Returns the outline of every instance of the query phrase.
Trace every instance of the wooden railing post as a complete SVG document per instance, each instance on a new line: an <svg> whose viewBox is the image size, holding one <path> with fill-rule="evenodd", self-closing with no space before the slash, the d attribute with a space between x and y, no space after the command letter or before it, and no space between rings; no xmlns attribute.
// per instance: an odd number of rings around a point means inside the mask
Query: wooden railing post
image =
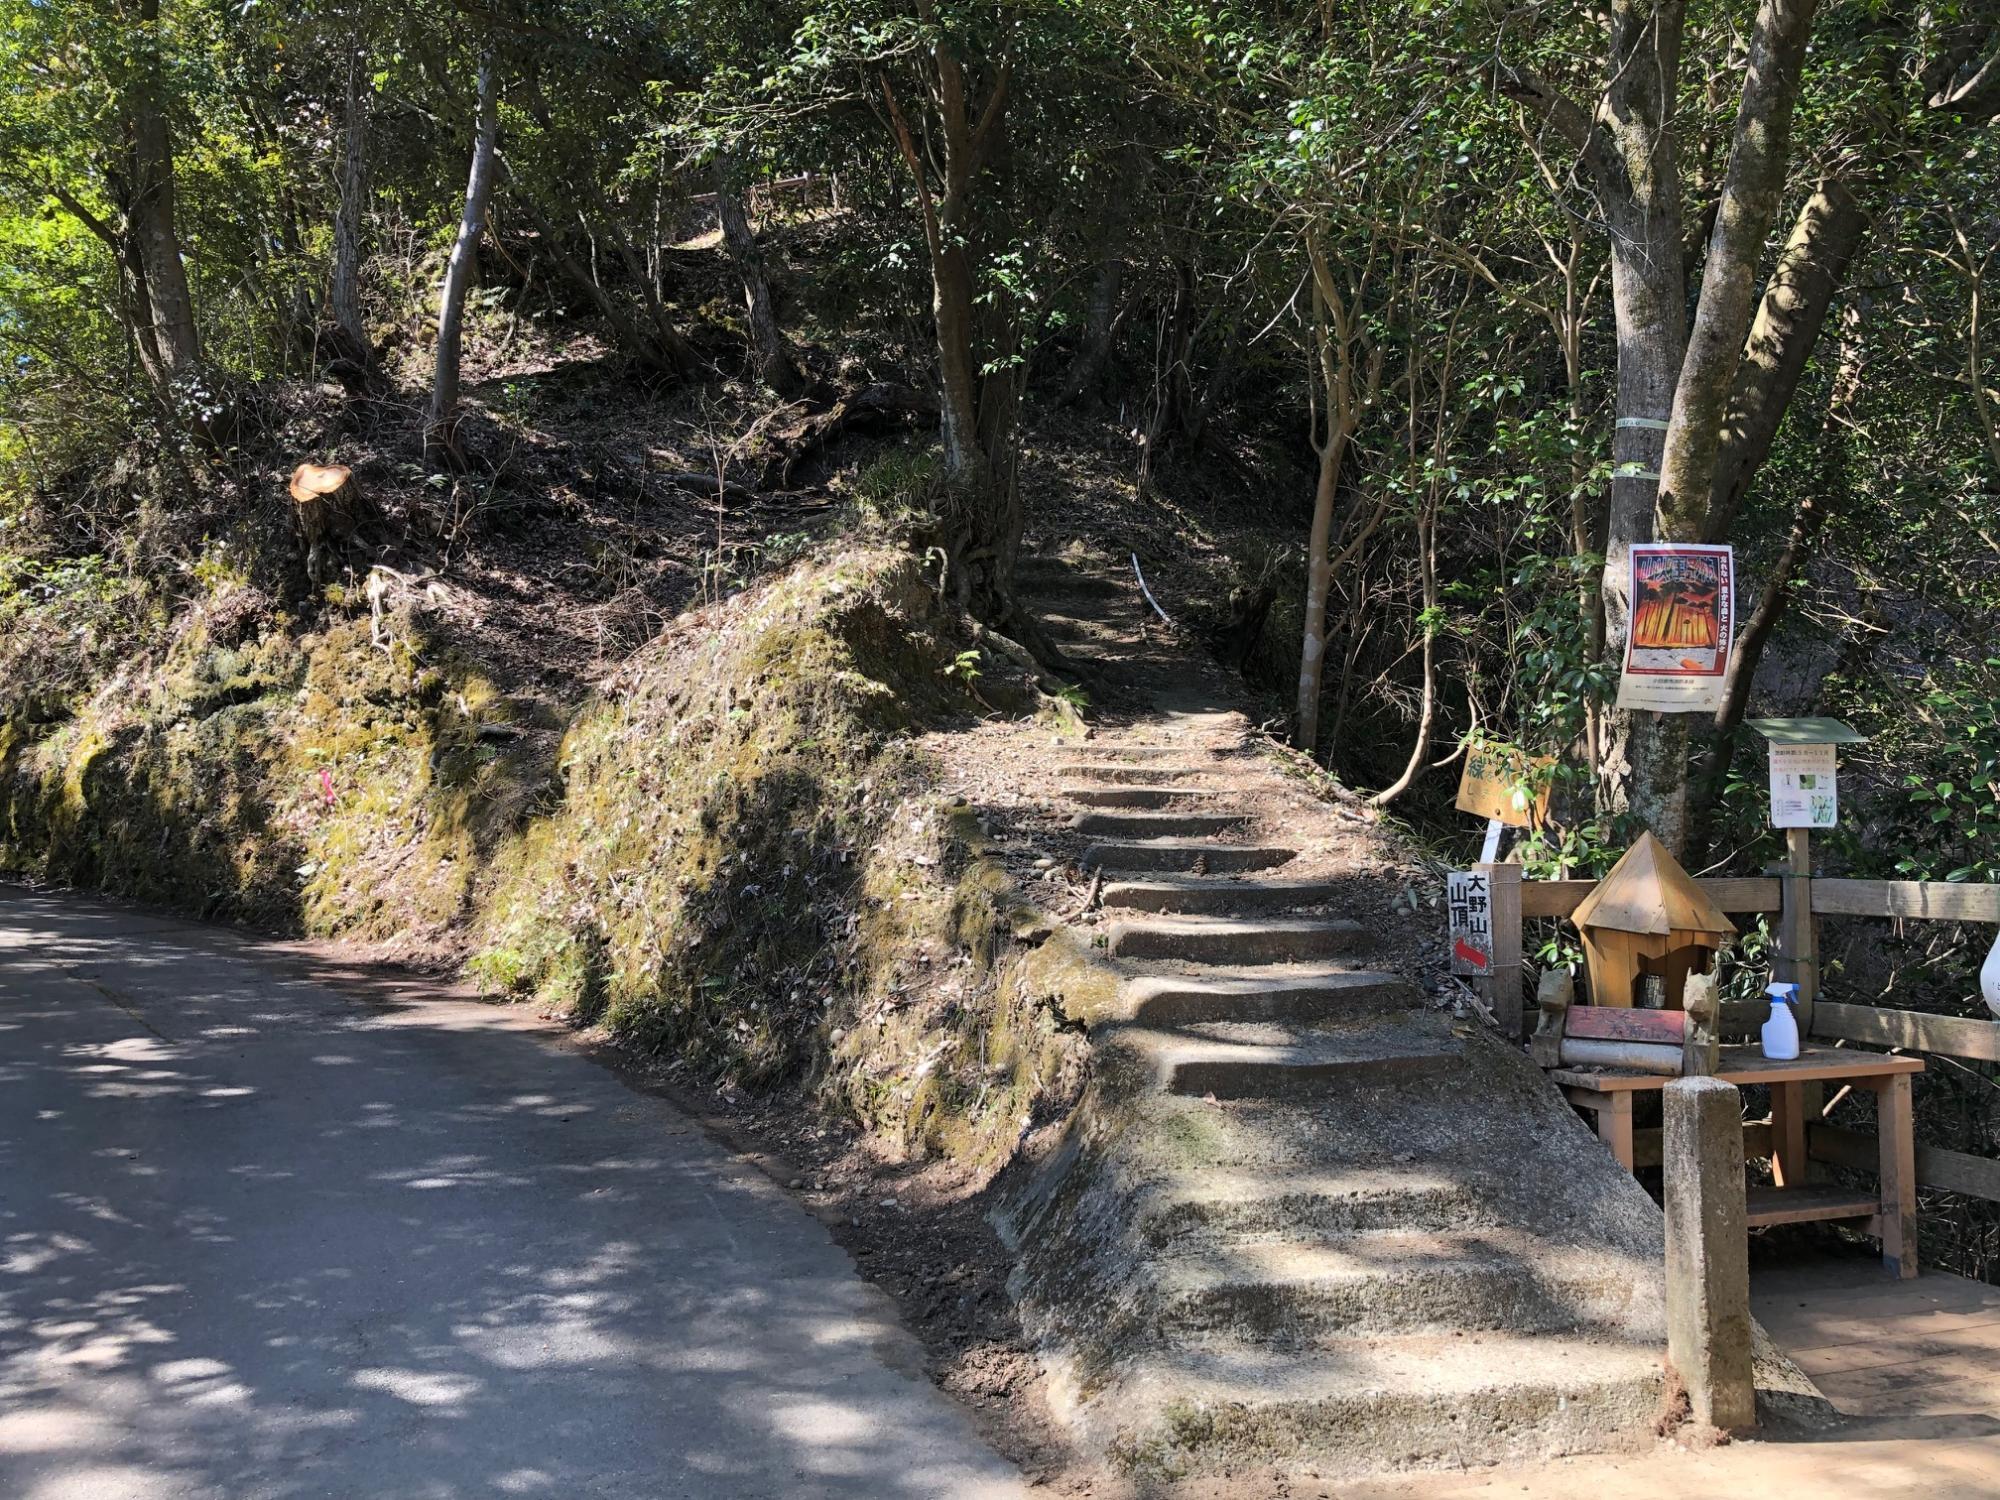
<svg viewBox="0 0 2000 1500"><path fill-rule="evenodd" d="M1523 1035L1522 866L1510 863L1481 863L1473 867L1486 877L1490 904L1491 974L1475 982L1503 1035L1514 1040Z"/></svg>
<svg viewBox="0 0 2000 1500"><path fill-rule="evenodd" d="M1810 1036L1819 976L1819 963L1815 921L1812 910L1811 852L1809 830L1787 829L1788 864L1780 876L1783 903L1773 967L1773 979L1797 985L1799 998L1796 1017L1802 1039Z"/></svg>

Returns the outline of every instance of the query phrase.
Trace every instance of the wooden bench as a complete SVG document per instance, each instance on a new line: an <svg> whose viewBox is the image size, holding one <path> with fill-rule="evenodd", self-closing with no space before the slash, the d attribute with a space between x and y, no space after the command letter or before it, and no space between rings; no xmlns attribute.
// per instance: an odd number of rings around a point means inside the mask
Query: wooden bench
<svg viewBox="0 0 2000 1500"><path fill-rule="evenodd" d="M1795 1222L1867 1219L1867 1231L1881 1241L1884 1264L1893 1275L1908 1278L1918 1274L1914 1229L1916 1176L1911 1077L1925 1068L1920 1058L1807 1045L1796 1060L1772 1061L1755 1046L1721 1046L1715 1076L1736 1085L1768 1085L1772 1092L1771 1159L1775 1186L1749 1192L1747 1224L1753 1228ZM1805 1085L1837 1081L1875 1092L1878 1103L1880 1190L1875 1196L1808 1185ZM1638 1165L1633 1104L1637 1092L1662 1089L1671 1079L1658 1073L1561 1067L1549 1072L1572 1102L1595 1115L1598 1133L1627 1171Z"/></svg>

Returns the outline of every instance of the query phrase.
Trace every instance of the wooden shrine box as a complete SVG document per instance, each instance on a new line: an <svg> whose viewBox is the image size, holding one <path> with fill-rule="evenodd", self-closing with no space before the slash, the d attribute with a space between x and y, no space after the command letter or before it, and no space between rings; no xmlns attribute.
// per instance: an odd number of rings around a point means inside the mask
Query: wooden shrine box
<svg viewBox="0 0 2000 1500"><path fill-rule="evenodd" d="M1651 833L1646 832L1574 911L1572 920L1580 932L1591 1001L1597 1006L1624 1007L1647 1004L1647 977L1658 977L1657 1009L1680 1010L1689 974L1709 972L1715 955L1737 929Z"/></svg>

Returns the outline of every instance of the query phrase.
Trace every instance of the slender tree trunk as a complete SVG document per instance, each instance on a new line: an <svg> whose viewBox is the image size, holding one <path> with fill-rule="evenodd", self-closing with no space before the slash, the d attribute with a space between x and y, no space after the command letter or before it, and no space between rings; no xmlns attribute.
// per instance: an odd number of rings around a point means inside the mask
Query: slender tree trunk
<svg viewBox="0 0 2000 1500"><path fill-rule="evenodd" d="M1629 570L1633 545L1655 539L1654 508L1663 440L1685 338L1685 303L1678 239L1678 189L1662 192L1671 204L1630 207L1612 214L1612 291L1619 345L1611 490L1604 575L1600 591L1605 613L1605 643L1614 661L1622 658L1629 629ZM1671 848L1679 848L1685 823L1688 726L1685 715L1614 709L1604 713L1600 774L1609 806L1633 813Z"/></svg>
<svg viewBox="0 0 2000 1500"><path fill-rule="evenodd" d="M1316 238L1309 236L1307 246L1312 284L1314 350L1323 402L1320 426L1313 439L1318 460L1313 517L1308 543L1300 670L1295 709L1294 744L1310 753L1318 750L1320 710L1326 651L1326 616L1336 572L1351 558L1382 518L1379 506L1374 521L1335 558L1332 550L1345 524L1336 523L1339 477L1363 408L1379 386L1382 361L1380 349L1368 352L1366 373L1355 368L1365 335L1360 315L1368 270L1360 283L1343 293Z"/></svg>
<svg viewBox="0 0 2000 1500"><path fill-rule="evenodd" d="M1332 583L1331 546L1341 451L1329 442L1319 446L1314 509L1307 550L1307 576L1300 672L1297 691L1294 743L1299 749L1313 754L1318 748L1320 705L1326 650L1326 618Z"/></svg>
<svg viewBox="0 0 2000 1500"><path fill-rule="evenodd" d="M1665 435L1687 339L1679 149L1672 127L1684 15L1681 0L1621 0L1614 6L1608 99L1616 125L1596 172L1610 243L1612 298L1618 345L1612 475L1603 588L1607 647L1614 658L1622 656L1629 627L1629 571L1632 546L1655 539L1655 508ZM1600 775L1607 804L1633 813L1674 849L1684 835L1688 733L1684 716L1613 710L1605 715Z"/></svg>
<svg viewBox="0 0 2000 1500"><path fill-rule="evenodd" d="M655 324L641 322L568 247L564 237L525 194L517 191L512 201L536 227L543 246L563 276L589 300L607 326L617 348L653 374L673 380L685 375L699 361L692 348L678 333L663 341Z"/></svg>
<svg viewBox="0 0 2000 1500"><path fill-rule="evenodd" d="M1983 256L1976 251L1954 211L1950 218L1959 255L1954 264L1966 277L1968 298L1965 337L1965 380L1972 412L1996 471L2000 475L2000 418L1996 418L1995 401L1986 384L1985 315L1984 283L1990 266L2000 248L1988 248Z"/></svg>
<svg viewBox="0 0 2000 1500"><path fill-rule="evenodd" d="M726 248L743 284L751 359L759 379L776 394L789 398L800 394L807 384L780 330L777 319L765 263L732 172L733 164L727 156L719 156L715 165L717 211Z"/></svg>
<svg viewBox="0 0 2000 1500"><path fill-rule="evenodd" d="M51 181L46 186L59 203L104 244L116 263L119 273L118 313L125 326L133 352L149 384L163 397L169 394L169 382L161 358L144 265L135 236L129 228L129 202L119 203L128 228L122 231L91 211L63 183ZM118 193L118 183L113 185L114 196Z"/></svg>
<svg viewBox="0 0 2000 1500"><path fill-rule="evenodd" d="M498 131L498 87L496 66L490 52L482 56L478 72L476 129L464 208L441 292L433 390L425 435L426 454L433 456L454 451L451 434L458 407L463 314L466 297L477 268L478 245L494 181Z"/></svg>
<svg viewBox="0 0 2000 1500"><path fill-rule="evenodd" d="M963 243L961 217L948 200L940 217L943 242L933 258L933 316L936 333L943 434L947 471L962 480L982 475L987 461L977 437L978 373L973 347L975 315L971 262Z"/></svg>
<svg viewBox="0 0 2000 1500"><path fill-rule="evenodd" d="M975 273L979 242L977 179L1003 154L1012 64L1003 57L984 105L974 114L963 69L948 46L938 42L930 54L935 150L920 147L886 75L878 79L894 136L915 188L932 269L934 330L946 477L938 518L959 597L974 613L1014 630L1045 662L1061 662L1061 654L1012 599L1010 576L1023 525L1017 478L1018 379L1011 336L1004 315L992 317L983 341ZM982 374L982 348L994 369Z"/></svg>
<svg viewBox="0 0 2000 1500"><path fill-rule="evenodd" d="M367 370L374 368L374 353L363 313L360 280L364 221L367 209L366 140L369 92L365 59L358 46L350 58L346 85L343 145L339 175L329 299L331 316L343 356Z"/></svg>
<svg viewBox="0 0 2000 1500"><path fill-rule="evenodd" d="M1065 402L1076 402L1095 395L1107 364L1123 300L1123 285L1128 263L1122 253L1113 253L1100 264L1086 309L1082 339L1065 378L1061 399Z"/></svg>
<svg viewBox="0 0 2000 1500"><path fill-rule="evenodd" d="M1582 245L1573 229L1566 259L1549 252L1564 276L1564 297L1561 311L1550 314L1563 359L1571 429L1576 435L1586 431L1587 415L1583 385L1583 339L1590 289L1579 291L1577 271ZM1598 555L1604 547L1604 520L1592 503L1587 482L1591 458L1579 443L1571 458L1569 509L1572 553L1580 560ZM1578 572L1578 609L1585 636L1584 659L1593 664L1603 659L1606 627L1601 575ZM1584 734L1587 763L1594 768L1601 763L1603 716L1601 705L1586 696Z"/></svg>
<svg viewBox="0 0 2000 1500"><path fill-rule="evenodd" d="M1831 177L1821 182L1803 205L1768 282L1737 370L1708 502L1707 536L1715 541L1728 537L1755 475L1769 455L1784 413L1789 407L1836 292L1867 235L1871 220L1849 184Z"/></svg>
<svg viewBox="0 0 2000 1500"><path fill-rule="evenodd" d="M173 151L158 75L157 52L149 53L136 70L126 99L130 137L131 193L129 224L145 279L145 300L159 365L166 379L175 383L193 376L201 360L192 298L175 223L176 203ZM137 10L147 44L157 47L158 0L141 0Z"/></svg>
<svg viewBox="0 0 2000 1500"><path fill-rule="evenodd" d="M1700 301L1674 396L1671 424L1664 441L1657 518L1663 539L1692 541L1704 536L1721 447L1723 427L1750 328L1763 249L1783 190L1793 110L1818 0L1762 0L1751 34L1748 63L1721 199L1703 270Z"/></svg>
<svg viewBox="0 0 2000 1500"><path fill-rule="evenodd" d="M1396 781L1369 799L1369 806L1385 807L1407 791L1421 772L1428 756L1436 709L1435 628L1434 621L1439 599L1435 554L1436 498L1433 492L1418 518L1418 541L1423 608L1421 654L1422 681L1419 720L1413 745L1404 769Z"/></svg>
<svg viewBox="0 0 2000 1500"><path fill-rule="evenodd" d="M1691 821L1689 851L1705 851L1713 861L1716 816L1734 759L1737 735L1762 656L1790 603L1792 591L1832 507L1847 490L1848 433L1853 409L1861 388L1863 342L1859 334L1865 313L1852 305L1845 312L1847 331L1820 436L1819 471L1815 484L1799 496L1788 537L1732 653L1723 700L1711 724L1708 748L1694 777L1698 797Z"/></svg>

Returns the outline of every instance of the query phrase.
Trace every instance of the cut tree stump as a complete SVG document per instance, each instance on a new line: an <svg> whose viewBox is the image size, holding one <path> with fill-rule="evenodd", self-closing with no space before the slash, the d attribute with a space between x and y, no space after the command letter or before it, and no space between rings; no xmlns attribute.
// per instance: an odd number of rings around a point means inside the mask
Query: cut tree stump
<svg viewBox="0 0 2000 1500"><path fill-rule="evenodd" d="M377 512L345 466L304 464L296 468L287 488L295 504L294 519L305 550L307 575L316 584L325 584L337 569L342 554Z"/></svg>

